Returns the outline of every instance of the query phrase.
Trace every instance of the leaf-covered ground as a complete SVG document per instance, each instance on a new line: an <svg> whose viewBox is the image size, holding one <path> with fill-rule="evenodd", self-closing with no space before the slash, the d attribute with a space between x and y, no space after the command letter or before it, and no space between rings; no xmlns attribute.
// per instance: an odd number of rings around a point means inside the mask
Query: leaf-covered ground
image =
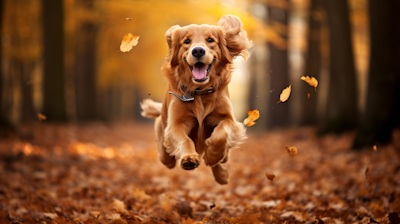
<svg viewBox="0 0 400 224"><path fill-rule="evenodd" d="M177 167L172 170L167 169L158 161L156 143L152 125L125 122L108 124L95 123L82 125L72 124L35 124L18 127L16 134L0 140L0 223L378 223L396 223L400 209L400 133L394 133L394 143L387 145L378 145L375 152L372 148L360 152L349 151L354 133L316 138L312 128L292 128L260 133L249 129L249 138L241 148L233 151L229 160L230 180L229 185L221 186L214 181L210 169L203 164L194 171L185 171ZM284 145L297 147L298 154L291 158ZM272 181L267 178L266 173L276 176Z"/></svg>

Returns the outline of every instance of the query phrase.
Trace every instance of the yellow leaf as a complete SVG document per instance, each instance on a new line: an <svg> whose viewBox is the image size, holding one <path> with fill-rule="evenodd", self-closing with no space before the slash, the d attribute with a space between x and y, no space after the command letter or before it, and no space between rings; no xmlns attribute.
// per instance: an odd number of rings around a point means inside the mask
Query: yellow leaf
<svg viewBox="0 0 400 224"><path fill-rule="evenodd" d="M273 181L275 177L275 175L274 174L266 173L267 178L271 181Z"/></svg>
<svg viewBox="0 0 400 224"><path fill-rule="evenodd" d="M285 147L288 153L291 157L293 157L297 155L297 149L296 147L292 147L287 145Z"/></svg>
<svg viewBox="0 0 400 224"><path fill-rule="evenodd" d="M243 122L245 125L249 127L255 125L253 124L257 124L254 121L258 119L260 115L259 116L259 112L256 108L256 110L253 110L249 109L247 113L248 114L248 118L246 118Z"/></svg>
<svg viewBox="0 0 400 224"><path fill-rule="evenodd" d="M46 120L46 116L40 113L37 114L39 120L41 121Z"/></svg>
<svg viewBox="0 0 400 224"><path fill-rule="evenodd" d="M123 52L129 52L132 48L132 47L137 45L138 44L138 40L140 37L141 36L136 36L130 33L129 33L125 35L124 34L120 47L120 51Z"/></svg>
<svg viewBox="0 0 400 224"><path fill-rule="evenodd" d="M291 85L288 86L290 87L285 88L280 95L280 101L276 102L278 103L287 101L290 95L291 91Z"/></svg>
<svg viewBox="0 0 400 224"><path fill-rule="evenodd" d="M311 77L311 78L308 76L304 77L306 76L302 76L301 79L302 80L308 83L309 85L314 87L316 92L316 87L318 86L318 82L316 78L315 77Z"/></svg>

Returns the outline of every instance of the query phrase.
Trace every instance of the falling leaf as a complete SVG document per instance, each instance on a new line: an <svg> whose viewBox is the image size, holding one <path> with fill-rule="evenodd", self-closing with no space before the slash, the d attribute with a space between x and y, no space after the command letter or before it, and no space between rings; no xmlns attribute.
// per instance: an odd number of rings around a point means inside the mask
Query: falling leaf
<svg viewBox="0 0 400 224"><path fill-rule="evenodd" d="M40 113L37 114L39 120L41 121L46 120L46 116Z"/></svg>
<svg viewBox="0 0 400 224"><path fill-rule="evenodd" d="M302 80L308 83L309 85L314 87L316 92L316 88L318 85L318 81L315 77L311 77L311 78L308 76L304 77L306 76L302 76L301 79Z"/></svg>
<svg viewBox="0 0 400 224"><path fill-rule="evenodd" d="M285 147L290 156L293 157L297 155L297 149L296 147L292 147L287 145Z"/></svg>
<svg viewBox="0 0 400 224"><path fill-rule="evenodd" d="M243 122L245 125L249 127L255 125L253 124L257 124L254 121L258 119L260 115L259 116L259 111L257 110L253 110L249 109L247 113L248 114L248 118L246 118Z"/></svg>
<svg viewBox="0 0 400 224"><path fill-rule="evenodd" d="M288 86L290 87L285 88L280 95L280 101L276 102L278 103L287 101L288 97L289 98L291 91L291 85Z"/></svg>
<svg viewBox="0 0 400 224"><path fill-rule="evenodd" d="M129 33L125 35L124 34L120 47L120 51L123 52L129 52L132 48L138 44L138 39L139 41L140 36L136 36L130 33Z"/></svg>
<svg viewBox="0 0 400 224"><path fill-rule="evenodd" d="M366 179L369 183L370 179L370 171L369 167L367 167L365 173Z"/></svg>
<svg viewBox="0 0 400 224"><path fill-rule="evenodd" d="M308 93L307 98L308 100L310 97L310 93Z"/></svg>
<svg viewBox="0 0 400 224"><path fill-rule="evenodd" d="M376 153L377 151L377 146L375 145L374 144L373 149Z"/></svg>
<svg viewBox="0 0 400 224"><path fill-rule="evenodd" d="M126 20L132 20L132 18L127 17Z"/></svg>
<svg viewBox="0 0 400 224"><path fill-rule="evenodd" d="M124 202L117 199L114 199L113 204L114 209L118 211L123 211L125 209L125 205Z"/></svg>
<svg viewBox="0 0 400 224"><path fill-rule="evenodd" d="M275 177L275 175L274 174L266 173L266 177L271 181L273 181Z"/></svg>

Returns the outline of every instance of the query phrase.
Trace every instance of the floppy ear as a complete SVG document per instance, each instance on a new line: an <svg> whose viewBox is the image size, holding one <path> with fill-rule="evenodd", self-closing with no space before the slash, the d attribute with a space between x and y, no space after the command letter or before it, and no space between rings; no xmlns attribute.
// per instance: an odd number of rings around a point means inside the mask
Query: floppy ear
<svg viewBox="0 0 400 224"><path fill-rule="evenodd" d="M178 58L179 48L179 44L178 39L179 41L179 35L176 34L178 29L181 27L179 25L175 25L173 26L167 30L165 34L166 38L167 46L168 44L169 53L167 57L168 59L171 63L171 67L177 66L179 62Z"/></svg>
<svg viewBox="0 0 400 224"><path fill-rule="evenodd" d="M248 40L246 31L242 29L243 25L239 17L232 15L225 15L221 17L218 23L218 27L219 25L225 33L226 46L228 49L231 57L237 56L241 56L246 59L250 56L250 52L247 50L252 46L252 42Z"/></svg>

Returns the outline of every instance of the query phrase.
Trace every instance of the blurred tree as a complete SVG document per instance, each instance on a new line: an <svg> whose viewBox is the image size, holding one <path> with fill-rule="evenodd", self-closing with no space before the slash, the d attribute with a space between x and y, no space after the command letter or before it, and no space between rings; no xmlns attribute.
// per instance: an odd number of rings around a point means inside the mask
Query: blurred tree
<svg viewBox="0 0 400 224"><path fill-rule="evenodd" d="M327 104L327 111L324 126L320 131L321 133L332 132L336 132L337 133L347 129L355 127L357 120L357 94L356 77L352 44L351 39L351 33L349 17L349 9L347 0L324 0L323 3L325 10L327 13L327 20L329 28L329 86Z"/></svg>
<svg viewBox="0 0 400 224"><path fill-rule="evenodd" d="M3 87L4 83L3 76L2 61L3 63L2 50L2 44L0 44L0 125L1 129L10 125L6 117L5 113L3 109ZM3 0L0 0L0 35L2 38L3 34L3 25L2 27L3 21L3 14L4 4ZM3 133L0 133L0 138L2 134Z"/></svg>
<svg viewBox="0 0 400 224"><path fill-rule="evenodd" d="M76 8L81 9L80 21L78 21L77 28L75 32L75 86L76 108L76 116L78 120L91 120L96 118L96 90L95 86L96 82L95 66L96 50L96 37L97 29L93 12L95 11L94 0L80 0L76 2Z"/></svg>
<svg viewBox="0 0 400 224"><path fill-rule="evenodd" d="M270 75L270 90L271 88L269 104L271 108L268 126L270 128L287 125L289 120L289 101L279 105L276 104L282 90L289 86L288 64L287 41L288 32L289 2L288 0L284 0L280 1L269 1L267 5L268 9L268 25L278 33L283 40L283 45L277 45L270 41L268 43L269 55L270 63L269 61Z"/></svg>
<svg viewBox="0 0 400 224"><path fill-rule="evenodd" d="M321 67L321 48L320 50L321 40L322 6L320 0L311 0L310 5L308 23L308 27L307 48L308 46L305 62L305 76L312 76L319 79L319 75ZM301 90L300 92L302 97L300 98L301 102L300 113L300 125L311 125L316 124L317 120L317 97L314 96L309 98L305 97L307 93L314 92L314 88L308 85L301 85Z"/></svg>
<svg viewBox="0 0 400 224"><path fill-rule="evenodd" d="M43 10L44 40L44 79L43 77L44 85L44 92L43 113L47 116L48 120L66 121L67 117L66 114L64 70L64 20L63 1L46 0L42 0Z"/></svg>
<svg viewBox="0 0 400 224"><path fill-rule="evenodd" d="M400 125L400 105L399 101L400 97L400 24L400 1L396 0L381 1L369 0L370 28L370 39L371 47L366 108L361 120L359 129L352 148L360 148L364 146L370 146L379 142L387 142L390 140L391 130Z"/></svg>

